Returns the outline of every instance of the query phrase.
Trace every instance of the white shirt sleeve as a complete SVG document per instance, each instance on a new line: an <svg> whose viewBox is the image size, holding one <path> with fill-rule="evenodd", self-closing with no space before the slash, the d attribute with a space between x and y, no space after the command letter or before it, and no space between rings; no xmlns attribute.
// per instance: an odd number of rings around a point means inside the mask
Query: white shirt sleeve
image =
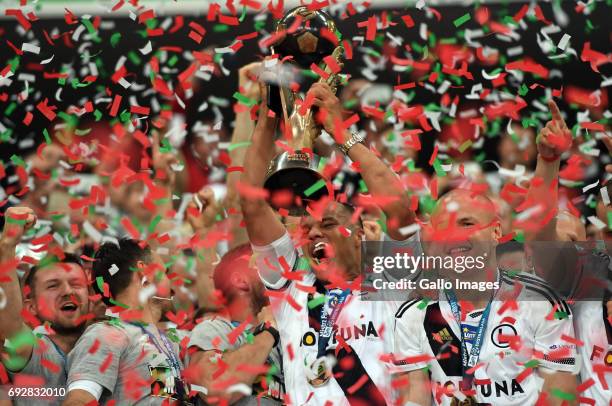
<svg viewBox="0 0 612 406"><path fill-rule="evenodd" d="M424 368L427 366L427 362L423 361L415 362L409 358L422 357L426 352L422 341L425 310L418 307L419 299L408 301L401 305L396 313L394 335L394 350L393 354L394 362L393 373L407 372Z"/></svg>
<svg viewBox="0 0 612 406"><path fill-rule="evenodd" d="M264 246L257 246L252 244L253 251L256 255L256 261L259 274L265 286L270 289L276 290L283 289L290 282L282 276L282 272L288 272L293 270L298 260L299 254L287 231L283 236L269 244Z"/></svg>
<svg viewBox="0 0 612 406"><path fill-rule="evenodd" d="M83 390L90 393L98 402L103 392L103 387L99 384L93 381L87 380L78 380L71 383L68 387L68 392L75 390Z"/></svg>
<svg viewBox="0 0 612 406"><path fill-rule="evenodd" d="M568 316L561 319L555 318L548 320L545 315L549 314L552 310L552 306L547 302L535 302L531 307L542 307L538 312L534 328L534 350L543 353L543 359L539 360L540 366L553 371L559 371L570 372L575 374L579 372L580 365L580 361L576 345L563 339L563 336L575 337L572 314L568 312ZM560 312L565 309L559 309Z"/></svg>

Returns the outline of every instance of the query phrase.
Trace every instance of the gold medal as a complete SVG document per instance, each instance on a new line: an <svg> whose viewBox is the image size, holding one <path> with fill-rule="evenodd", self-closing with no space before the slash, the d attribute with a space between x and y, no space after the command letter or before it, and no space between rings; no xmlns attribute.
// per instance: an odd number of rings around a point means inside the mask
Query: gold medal
<svg viewBox="0 0 612 406"><path fill-rule="evenodd" d="M315 387L319 387L324 385L330 380L331 376L331 371L327 368L326 359L324 358L319 358L312 363L308 371L307 376L307 380L311 386Z"/></svg>

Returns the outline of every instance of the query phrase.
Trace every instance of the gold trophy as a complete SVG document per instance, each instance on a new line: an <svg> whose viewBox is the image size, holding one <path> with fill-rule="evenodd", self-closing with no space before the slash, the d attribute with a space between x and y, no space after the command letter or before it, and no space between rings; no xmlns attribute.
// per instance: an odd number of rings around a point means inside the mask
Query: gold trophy
<svg viewBox="0 0 612 406"><path fill-rule="evenodd" d="M286 208L292 216L304 214L303 200L317 200L328 193L326 187L316 187L317 182L324 179L318 168L320 159L312 152L314 141L321 133L321 128L315 122L311 108L302 111L296 103L297 98L302 99L308 88L301 92L292 90L287 81L279 80L278 86L269 84L267 105L284 121L286 137L281 138L287 143L289 150L277 155L271 162L267 172L264 187L272 193L271 205L277 208ZM313 63L321 67L324 58L330 56L341 66L344 50L342 46L337 46L322 34L324 29L331 33L336 33L336 26L331 16L321 10L311 11L304 5L290 11L277 23L276 32L285 32L284 38L272 48L272 53L278 53L282 60L289 56L287 64L297 72L308 70ZM341 78L326 65L322 68L326 73L325 77L320 77L319 82L326 82L335 93ZM282 191L291 193L290 199L275 199L273 195Z"/></svg>

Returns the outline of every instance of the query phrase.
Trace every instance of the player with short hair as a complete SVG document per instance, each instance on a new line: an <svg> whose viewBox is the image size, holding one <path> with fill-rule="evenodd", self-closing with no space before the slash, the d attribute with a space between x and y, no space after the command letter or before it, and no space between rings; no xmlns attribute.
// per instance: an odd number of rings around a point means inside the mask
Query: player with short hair
<svg viewBox="0 0 612 406"><path fill-rule="evenodd" d="M312 403L342 405L355 402L374 405L391 402L391 391L389 375L383 358L391 349L386 347L393 319L386 302L363 301L359 283L361 268L361 245L364 233L358 214L346 205L325 199L310 204L310 215L301 218L299 241L294 241L265 199L242 196L242 208L250 241L257 257L259 273L268 291L283 346L283 362L287 401L296 404ZM335 123L341 122L342 113L339 101L326 84L316 83L309 89L307 97L312 99L327 132L350 147L347 155L360 165L362 176L373 198L385 203L382 208L388 220L388 235L397 240L405 239L400 230L414 222L414 214L410 209L409 199L397 177L379 158L347 131L338 132ZM244 163L243 182L251 187L263 187L266 170L274 152L273 136L278 121L268 116L268 107L262 103L258 122ZM418 246L417 236L405 244Z"/></svg>
<svg viewBox="0 0 612 406"><path fill-rule="evenodd" d="M281 356L280 337L266 296L264 287L254 266L251 262L252 251L249 243L234 248L226 253L215 268L213 276L215 289L223 296L224 308L217 314L208 316L196 325L190 335L189 346L190 357L189 367L193 376L192 383L206 388L206 394L202 397L211 403L225 398L232 404L247 405L281 405L284 394L284 388ZM251 387L252 394L244 397L242 390L233 390L238 383ZM268 380L263 386L261 380Z"/></svg>
<svg viewBox="0 0 612 406"><path fill-rule="evenodd" d="M15 249L25 232L36 224L36 217L30 207L11 207L5 213L6 222L0 238L0 264L8 273L0 284L6 298L6 305L0 311L0 339L8 340L3 349L2 362L9 372L14 383L35 379L43 379L38 386L62 389L66 384L66 357L86 327L86 316L89 311L88 278L78 258L67 254L47 264L33 267L25 276L23 297L16 271ZM51 397L14 397L13 405L46 405L51 401L59 401L64 397L60 395ZM46 333L33 336L33 332L26 326L22 315L24 310L45 324Z"/></svg>
<svg viewBox="0 0 612 406"><path fill-rule="evenodd" d="M395 361L399 375L402 401L425 405L450 405L468 404L521 405L534 404L542 392L548 393L548 399L556 401L551 395L553 388L568 393L575 392L577 367L575 343L565 337L573 337L572 315L568 306L541 279L525 274L510 275L498 269L495 248L501 235L501 227L490 200L484 196L467 190L453 190L440 199L430 219L431 228L423 233L431 242L424 248L427 255L486 257L485 269L473 269L458 273L442 270L440 275L452 283L452 287L438 291L438 300L423 302L417 299L405 303L396 314L395 343ZM457 282L497 282L491 288L481 291L472 287L458 287ZM538 384L539 378L543 379L542 390Z"/></svg>
<svg viewBox="0 0 612 406"><path fill-rule="evenodd" d="M94 285L107 305L123 309L125 316L120 318L112 317L106 321L94 323L83 334L68 357L68 393L63 406L85 405L95 400L102 404L111 401L121 404L150 404L162 405L169 401L179 401L187 405L189 389L182 379L183 364L179 356L178 343L159 329L156 325L171 303L171 291L164 267L155 254L142 242L129 239L120 239L117 246L114 242L107 242L101 245L95 255L93 266Z"/></svg>

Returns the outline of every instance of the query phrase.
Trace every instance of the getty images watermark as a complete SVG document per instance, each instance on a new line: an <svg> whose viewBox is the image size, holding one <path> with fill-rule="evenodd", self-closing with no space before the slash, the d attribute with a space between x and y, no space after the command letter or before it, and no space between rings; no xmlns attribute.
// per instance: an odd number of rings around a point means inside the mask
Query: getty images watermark
<svg viewBox="0 0 612 406"><path fill-rule="evenodd" d="M371 269L374 274L391 273L409 275L411 277L402 277L389 279L379 278L372 279L372 285L376 290L395 289L433 289L437 290L446 289L476 290L483 291L499 288L499 281L475 281L463 280L459 275L467 271L481 271L485 269L487 257L486 253L480 256L456 256L448 255L444 256L412 255L398 252L393 255L380 255L371 257ZM414 278L414 274L421 270L436 270L448 277L455 273L459 277L450 280L446 278Z"/></svg>

